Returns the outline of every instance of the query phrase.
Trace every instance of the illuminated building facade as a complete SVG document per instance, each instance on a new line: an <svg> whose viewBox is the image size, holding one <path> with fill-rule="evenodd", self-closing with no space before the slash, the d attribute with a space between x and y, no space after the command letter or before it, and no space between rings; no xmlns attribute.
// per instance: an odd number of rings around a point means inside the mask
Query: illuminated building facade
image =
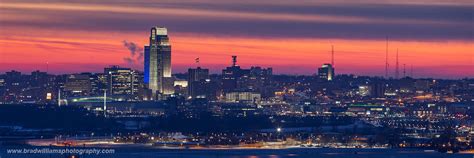
<svg viewBox="0 0 474 158"><path fill-rule="evenodd" d="M328 63L324 64L323 64L321 68L318 69L318 75L319 79L325 80L328 81L332 81L334 78L335 74L333 66L330 64L326 64Z"/></svg>
<svg viewBox="0 0 474 158"><path fill-rule="evenodd" d="M261 95L259 93L255 92L229 92L231 93L226 93L225 98L226 101L229 102L249 102L260 101L261 99Z"/></svg>
<svg viewBox="0 0 474 158"><path fill-rule="evenodd" d="M363 85L359 86L359 95L362 96L369 96L370 94L370 87L366 85Z"/></svg>
<svg viewBox="0 0 474 158"><path fill-rule="evenodd" d="M109 94L114 95L136 95L140 86L140 84L139 79L140 81L139 75L136 71L132 70L129 68L124 68L117 66L111 66L113 67L106 68L104 69L104 73L107 77L107 90Z"/></svg>
<svg viewBox="0 0 474 158"><path fill-rule="evenodd" d="M144 81L147 86L152 91L153 95L160 94L172 94L174 91L173 84L173 80L171 76L171 47L167 33L167 29L163 27L155 27L151 28L149 45L145 47L144 72Z"/></svg>

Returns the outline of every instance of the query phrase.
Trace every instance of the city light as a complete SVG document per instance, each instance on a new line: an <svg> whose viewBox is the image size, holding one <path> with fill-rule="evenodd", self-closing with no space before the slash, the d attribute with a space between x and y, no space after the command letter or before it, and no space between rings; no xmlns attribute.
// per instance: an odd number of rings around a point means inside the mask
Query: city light
<svg viewBox="0 0 474 158"><path fill-rule="evenodd" d="M22 0L21 3L6 1L1 3L0 48L0 157L66 157L70 158L101 157L149 157L153 155L164 157L358 157L471 157L474 152L474 74L472 70L472 22L473 4L461 1L437 2L429 0L399 1L286 1L261 0L252 2L234 0L218 1L198 0L178 2L168 1L104 1L96 2L43 0L39 3L31 0Z"/></svg>

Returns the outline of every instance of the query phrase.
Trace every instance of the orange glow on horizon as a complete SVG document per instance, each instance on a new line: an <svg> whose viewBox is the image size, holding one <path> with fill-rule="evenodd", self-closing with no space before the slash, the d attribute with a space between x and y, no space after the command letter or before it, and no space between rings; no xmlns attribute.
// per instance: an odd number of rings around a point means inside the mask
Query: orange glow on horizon
<svg viewBox="0 0 474 158"><path fill-rule="evenodd" d="M195 58L200 57L202 66L207 66L217 72L225 66L230 65L230 55L239 55L238 64L246 67L254 65L273 67L276 73L286 73L309 74L314 73L321 64L330 62L330 53L331 45L335 45L335 65L337 73L372 74L382 75L384 70L385 56L385 41L365 40L317 39L288 39L270 38L220 37L190 34L173 33L170 27L170 38L172 45L173 55L172 59L174 72L182 72L189 67L193 67ZM130 56L128 51L121 42L125 40L134 42L141 46L146 45L148 38L147 30L140 32L87 32L60 30L39 31L35 30L8 28L9 32L22 32L0 38L0 63L2 72L14 69L19 69L23 71L44 70L44 63L49 62L51 71L56 73L89 71L100 72L103 66L112 65L120 65L142 70L142 65L138 62L133 65L129 65L124 62L123 58ZM430 42L412 41L389 41L389 49L391 69L395 70L395 52L398 47L400 65L414 66L416 70L422 67L444 68L446 69L434 69L430 72L423 72L428 74L441 75L445 74L449 75L474 76L474 72L470 71L469 66L473 66L473 43L466 41L434 41ZM454 72L436 72L439 70L448 70ZM31 34L38 35L31 38ZM84 65L91 65L85 68Z"/></svg>

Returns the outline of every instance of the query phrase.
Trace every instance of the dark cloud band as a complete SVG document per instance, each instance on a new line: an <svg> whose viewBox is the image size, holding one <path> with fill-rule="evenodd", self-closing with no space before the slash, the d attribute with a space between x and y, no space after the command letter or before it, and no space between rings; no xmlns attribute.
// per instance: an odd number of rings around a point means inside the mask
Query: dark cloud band
<svg viewBox="0 0 474 158"><path fill-rule="evenodd" d="M141 32L150 26L159 25L165 26L176 33L205 34L215 36L274 38L330 38L353 39L383 39L387 36L396 40L456 40L473 41L473 9L470 5L465 6L459 5L427 5L361 4L343 5L339 4L311 5L287 5L265 3L242 5L244 4L220 3L215 4L205 1L204 2L184 3L180 5L173 3L137 3L131 4L136 10L123 9L124 4L120 3L118 8L110 8L104 5L100 5L94 10L83 6L84 4L71 4L79 6L77 8L63 9L54 6L36 7L14 6L6 7L0 12L5 13L23 15L27 14L45 16L48 20L41 21L32 19L17 20L5 19L1 21L3 26L13 26L35 27L46 29L84 30L130 32ZM213 15L214 12L224 14L222 15Z"/></svg>

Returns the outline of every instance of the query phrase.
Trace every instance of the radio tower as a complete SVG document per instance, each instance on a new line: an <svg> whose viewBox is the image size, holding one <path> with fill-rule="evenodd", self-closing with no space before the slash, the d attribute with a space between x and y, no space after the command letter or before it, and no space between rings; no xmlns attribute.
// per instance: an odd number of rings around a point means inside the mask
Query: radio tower
<svg viewBox="0 0 474 158"><path fill-rule="evenodd" d="M334 66L334 47L332 44L332 48L331 59L331 64L333 68Z"/></svg>
<svg viewBox="0 0 474 158"><path fill-rule="evenodd" d="M397 47L396 58L396 67L395 78L398 79L399 79L399 56L398 49Z"/></svg>
<svg viewBox="0 0 474 158"><path fill-rule="evenodd" d="M385 76L387 79L389 75L388 74L388 70L389 72L388 67L389 69L388 58L388 35L386 38L386 56L385 71Z"/></svg>
<svg viewBox="0 0 474 158"><path fill-rule="evenodd" d="M406 64L403 64L403 76L406 77Z"/></svg>

